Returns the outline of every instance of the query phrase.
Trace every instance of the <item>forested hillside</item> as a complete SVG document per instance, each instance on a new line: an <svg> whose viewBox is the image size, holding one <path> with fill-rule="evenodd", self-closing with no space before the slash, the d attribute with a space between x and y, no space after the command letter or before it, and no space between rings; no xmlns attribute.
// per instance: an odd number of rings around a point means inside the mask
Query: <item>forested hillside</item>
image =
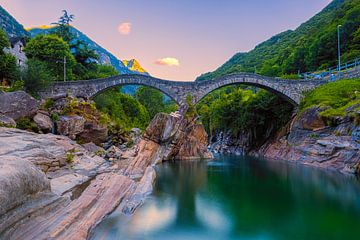
<svg viewBox="0 0 360 240"><path fill-rule="evenodd" d="M201 75L197 80L212 79L220 76L226 74L238 72L256 72L259 74L269 76L288 76L294 74L306 72L333 66L337 64L337 26L342 24L341 31L341 46L343 63L360 57L360 0L334 0L323 10L308 21L304 23L295 30L289 30L279 34L264 42L255 47L252 51L245 53L238 53L227 62L215 71Z"/></svg>
<svg viewBox="0 0 360 240"><path fill-rule="evenodd" d="M6 34L10 37L29 37L30 35L17 20L8 13L5 9L0 6L0 28L4 30Z"/></svg>

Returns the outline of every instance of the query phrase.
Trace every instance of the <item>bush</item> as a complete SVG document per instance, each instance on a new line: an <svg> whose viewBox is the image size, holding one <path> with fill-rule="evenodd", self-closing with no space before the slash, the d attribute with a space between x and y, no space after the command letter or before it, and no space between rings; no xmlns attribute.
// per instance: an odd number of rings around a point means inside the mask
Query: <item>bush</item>
<svg viewBox="0 0 360 240"><path fill-rule="evenodd" d="M34 95L36 95L41 90L42 90L49 86L55 79L55 78L49 71L47 66L44 62L37 60L33 59L29 59L27 62L27 68L24 69L22 73L24 84L25 90Z"/></svg>
<svg viewBox="0 0 360 240"><path fill-rule="evenodd" d="M116 128L119 128L129 130L132 128L137 127L144 129L146 128L150 120L148 111L139 101L128 95L121 93L116 87L115 89L111 89L95 97L96 107L101 111L108 114L113 122L115 123Z"/></svg>
<svg viewBox="0 0 360 240"><path fill-rule="evenodd" d="M23 118L21 118L16 121L17 126L16 127L23 130L29 130L34 132L38 132L39 130L36 124L32 119L25 117Z"/></svg>
<svg viewBox="0 0 360 240"><path fill-rule="evenodd" d="M46 100L43 107L46 109L49 109L53 107L55 103L55 101L53 99L49 98L47 99Z"/></svg>
<svg viewBox="0 0 360 240"><path fill-rule="evenodd" d="M20 71L18 67L16 62L16 58L10 54L0 53L0 79L1 81L6 80L12 82L12 83L20 78ZM1 52L2 52L1 48L0 51Z"/></svg>
<svg viewBox="0 0 360 240"><path fill-rule="evenodd" d="M66 157L66 161L68 164L72 164L74 162L75 154L75 150L69 150L67 153Z"/></svg>

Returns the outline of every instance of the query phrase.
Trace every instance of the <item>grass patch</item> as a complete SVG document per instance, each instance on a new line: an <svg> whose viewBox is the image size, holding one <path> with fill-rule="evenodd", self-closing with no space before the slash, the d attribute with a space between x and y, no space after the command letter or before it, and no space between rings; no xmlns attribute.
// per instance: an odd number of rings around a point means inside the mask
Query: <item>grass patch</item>
<svg viewBox="0 0 360 240"><path fill-rule="evenodd" d="M69 150L66 155L66 161L69 165L70 164L74 163L75 153L75 149L71 149L73 150Z"/></svg>
<svg viewBox="0 0 360 240"><path fill-rule="evenodd" d="M326 107L326 109L320 113L322 117L328 118L337 117L344 117L347 113L347 109L355 105L359 105L352 110L356 111L360 110L360 79L353 79L351 80L342 80L326 84L321 86L310 92L306 94L304 98L300 104L300 111L302 112L307 109L317 106L322 107Z"/></svg>

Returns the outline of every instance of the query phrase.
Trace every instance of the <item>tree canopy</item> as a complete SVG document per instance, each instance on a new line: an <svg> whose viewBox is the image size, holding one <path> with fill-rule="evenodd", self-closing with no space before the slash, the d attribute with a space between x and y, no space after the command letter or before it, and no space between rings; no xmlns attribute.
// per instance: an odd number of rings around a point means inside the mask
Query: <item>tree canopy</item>
<svg viewBox="0 0 360 240"><path fill-rule="evenodd" d="M39 35L29 41L26 46L24 50L28 58L38 60L46 64L48 68L50 73L58 80L62 80L64 76L64 61L66 58L66 65L67 75L70 80L74 78L72 68L76 65L76 61L70 50L69 44L62 39L55 35Z"/></svg>

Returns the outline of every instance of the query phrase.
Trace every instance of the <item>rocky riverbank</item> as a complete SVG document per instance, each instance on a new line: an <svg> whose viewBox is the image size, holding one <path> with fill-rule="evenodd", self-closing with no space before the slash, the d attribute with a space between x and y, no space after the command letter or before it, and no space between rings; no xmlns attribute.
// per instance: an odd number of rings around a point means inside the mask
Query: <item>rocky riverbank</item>
<svg viewBox="0 0 360 240"><path fill-rule="evenodd" d="M359 126L360 113L355 113L358 115L348 115L344 117L333 119L331 123L327 123L324 118L320 115L321 108L315 107L309 109L295 117L290 123L279 132L275 138L269 141L260 148L257 152L252 153L267 158L285 160L314 166L331 170L336 170L345 173L360 174L360 124Z"/></svg>
<svg viewBox="0 0 360 240"><path fill-rule="evenodd" d="M248 154L275 160L281 160L294 162L318 167L326 169L339 171L345 173L359 173L360 169L360 124L359 126L360 112L354 113L353 108L349 110L347 116L334 119L329 122L320 115L321 108L315 107L307 110L300 114L294 115L293 119L284 127L273 136L265 136L258 148L253 142L254 140L249 133L234 136L230 133L221 132L216 135L215 141L210 144L211 150L216 153L229 154Z"/></svg>
<svg viewBox="0 0 360 240"><path fill-rule="evenodd" d="M96 225L107 215L120 205L124 214L131 214L142 204L147 194L151 193L153 182L155 178L154 166L163 161L178 159L211 158L212 154L207 149L207 135L202 125L198 125L191 119L186 119L177 114L158 114L140 138L134 140L136 144L132 147L125 150L121 145L113 145L112 141L107 139L106 150L92 143L81 145L71 139L77 139L80 133L73 135L62 136L51 134L41 134L12 128L0 127L0 239L87 239ZM70 134L78 128L79 124L69 124L67 129L71 128ZM33 117L40 112L34 109L28 117Z"/></svg>

